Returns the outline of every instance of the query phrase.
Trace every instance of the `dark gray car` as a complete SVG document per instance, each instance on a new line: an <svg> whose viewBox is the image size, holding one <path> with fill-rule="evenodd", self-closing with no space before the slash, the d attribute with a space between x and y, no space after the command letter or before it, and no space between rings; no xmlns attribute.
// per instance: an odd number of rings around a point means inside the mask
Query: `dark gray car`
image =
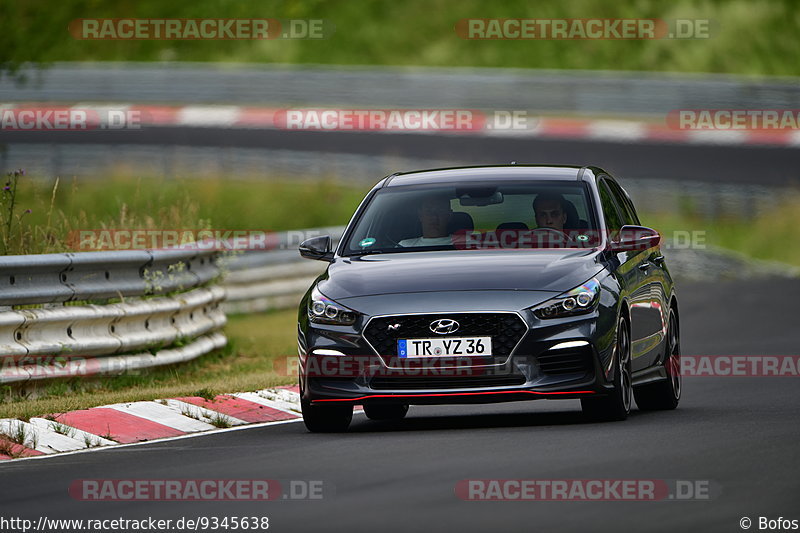
<svg viewBox="0 0 800 533"><path fill-rule="evenodd" d="M301 244L301 256L331 262L325 273L318 277L300 303L298 329L301 398L304 420L310 431L340 431L349 426L354 405L360 404L370 419L404 418L410 404L477 403L536 399L580 398L585 415L598 420L625 420L634 397L640 409L675 409L680 398L678 304L656 231L642 226L630 198L612 176L597 167L508 165L443 169L396 174L384 178L369 192L357 210L334 251L329 237L316 237Z"/></svg>

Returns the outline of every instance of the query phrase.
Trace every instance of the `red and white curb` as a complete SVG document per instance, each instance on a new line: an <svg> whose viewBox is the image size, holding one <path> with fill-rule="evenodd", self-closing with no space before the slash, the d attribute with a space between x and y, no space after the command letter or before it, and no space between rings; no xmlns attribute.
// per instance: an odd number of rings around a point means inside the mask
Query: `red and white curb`
<svg viewBox="0 0 800 533"><path fill-rule="evenodd" d="M160 439L176 438L198 433L255 424L259 426L301 420L299 392L295 385L248 392L218 395L211 400L195 396L114 404L32 418L28 422L16 419L0 419L0 461L68 452L72 452L144 442Z"/></svg>
<svg viewBox="0 0 800 533"><path fill-rule="evenodd" d="M642 142L711 145L760 145L794 147L800 146L800 129L760 130L698 130L670 128L665 121L651 121L539 117L529 112L531 119L528 127L518 129L492 128L464 131L441 131L417 129L353 129L331 130L319 128L310 128L305 131L343 131L399 134L404 133L498 137L522 137L561 140L584 140L619 142ZM41 103L0 103L0 110L24 109L45 111L55 109L94 110L101 115L109 111L137 114L136 128L167 126L269 129L284 129L286 108L208 105L175 106L124 104L113 105L84 103L72 105L49 105ZM486 117L493 116L490 110Z"/></svg>

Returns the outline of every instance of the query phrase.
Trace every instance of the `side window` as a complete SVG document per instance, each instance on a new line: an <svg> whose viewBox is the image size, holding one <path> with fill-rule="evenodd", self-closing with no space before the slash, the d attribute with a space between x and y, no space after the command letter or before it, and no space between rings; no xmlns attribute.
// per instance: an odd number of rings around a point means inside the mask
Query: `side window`
<svg viewBox="0 0 800 533"><path fill-rule="evenodd" d="M639 223L638 217L629 198L619 185L615 182L611 180L603 180L608 184L617 204L620 208L620 212L623 218L623 225L638 225Z"/></svg>
<svg viewBox="0 0 800 533"><path fill-rule="evenodd" d="M601 180L598 187L601 200L604 217L606 221L607 229L612 232L618 231L623 224L621 216L612 193L606 180Z"/></svg>

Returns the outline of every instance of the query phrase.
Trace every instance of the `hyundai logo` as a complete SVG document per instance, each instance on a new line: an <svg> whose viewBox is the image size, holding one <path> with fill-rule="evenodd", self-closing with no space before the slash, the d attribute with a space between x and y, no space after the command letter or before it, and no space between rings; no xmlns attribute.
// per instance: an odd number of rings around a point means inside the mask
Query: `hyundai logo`
<svg viewBox="0 0 800 533"><path fill-rule="evenodd" d="M447 334L452 333L458 330L460 326L458 322L454 320L450 319L439 319L432 322L429 327L433 333L442 334Z"/></svg>

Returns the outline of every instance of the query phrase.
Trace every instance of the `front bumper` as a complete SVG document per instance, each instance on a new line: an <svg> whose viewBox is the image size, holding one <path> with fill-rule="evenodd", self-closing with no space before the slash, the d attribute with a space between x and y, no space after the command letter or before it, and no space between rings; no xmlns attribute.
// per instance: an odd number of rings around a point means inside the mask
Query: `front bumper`
<svg viewBox="0 0 800 533"><path fill-rule="evenodd" d="M301 393L304 400L314 403L450 404L455 403L486 403L541 399L565 399L604 395L611 390L610 362L613 333L600 319L598 310L585 315L545 321L540 320L528 311L515 312L525 322L526 330L511 352L500 357L486 358L430 358L410 360L379 354L362 334L367 322L352 327L319 325L301 321L299 331Z"/></svg>

